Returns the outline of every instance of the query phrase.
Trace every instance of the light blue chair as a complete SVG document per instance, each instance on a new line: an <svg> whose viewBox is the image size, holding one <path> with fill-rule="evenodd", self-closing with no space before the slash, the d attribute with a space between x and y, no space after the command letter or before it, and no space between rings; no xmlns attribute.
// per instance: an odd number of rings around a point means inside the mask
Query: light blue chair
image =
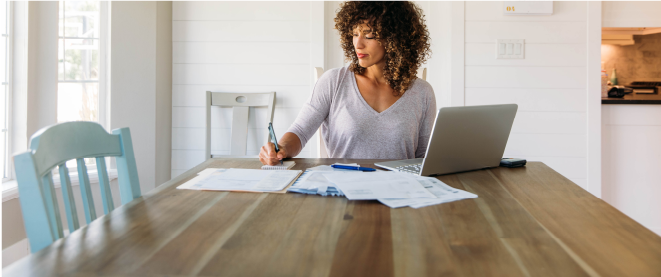
<svg viewBox="0 0 661 277"><path fill-rule="evenodd" d="M129 128L114 129L110 135L99 123L79 121L62 123L42 128L31 137L29 150L14 156L19 195L25 226L32 253L39 251L63 236L63 228L52 178L52 170L57 166L59 170L62 194L70 233L80 228L66 161L76 159L85 219L88 224L97 218L84 158L96 158L96 162L103 206L105 215L114 209L106 165L104 157L115 156L117 166L119 187L122 204L125 204L141 196L137 170Z"/></svg>

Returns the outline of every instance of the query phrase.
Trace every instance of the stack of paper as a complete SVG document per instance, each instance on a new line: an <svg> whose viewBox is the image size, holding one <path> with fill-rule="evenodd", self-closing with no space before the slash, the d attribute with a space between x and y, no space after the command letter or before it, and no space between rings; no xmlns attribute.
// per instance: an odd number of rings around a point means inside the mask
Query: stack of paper
<svg viewBox="0 0 661 277"><path fill-rule="evenodd" d="M295 162L293 161L284 161L282 165L278 164L272 166L270 165L264 165L260 168L263 170L287 170L292 168L295 164Z"/></svg>
<svg viewBox="0 0 661 277"><path fill-rule="evenodd" d="M349 200L364 200L388 198L436 198L436 196L428 191L423 185L414 178L407 176L407 174L389 171L381 171L377 172L355 172L339 174L334 172L324 174L325 177L342 191Z"/></svg>
<svg viewBox="0 0 661 277"><path fill-rule="evenodd" d="M345 196L351 200L377 200L391 208L408 207L417 208L460 200L464 199L477 198L478 196L472 193L450 187L436 178L415 176L411 174L389 171L367 172L333 168L327 165L323 165L307 169L301 176L301 171L287 170L275 170L271 171L243 169L208 168L200 172L198 176L179 186L178 189L205 190L253 191L262 192L292 192L308 194L316 194L324 196ZM296 179L289 188L286 187Z"/></svg>
<svg viewBox="0 0 661 277"><path fill-rule="evenodd" d="M417 176L405 173L380 171L381 172L362 172L351 170L334 169L329 166L319 166L307 170L287 191L300 193L339 196L345 196L351 200L370 200L375 199L392 208L397 208L407 206L417 208L471 198L476 198L477 195L461 190L453 188L435 178Z"/></svg>
<svg viewBox="0 0 661 277"><path fill-rule="evenodd" d="M300 175L301 170L273 170L267 171L251 169L243 169L232 168L228 169L215 169L203 171L196 177L176 188L179 189L206 190L229 191L273 192L282 191Z"/></svg>
<svg viewBox="0 0 661 277"><path fill-rule="evenodd" d="M418 208L433 205L471 198L477 198L477 195L461 190L453 188L435 178L415 176L416 180L422 184L427 190L435 196L435 198L410 198L406 199L398 198L400 199L392 198L379 198L378 200L382 203L392 208L397 208L407 206L414 208ZM405 172L400 174L406 174Z"/></svg>
<svg viewBox="0 0 661 277"><path fill-rule="evenodd" d="M341 190L340 190L324 176L325 173L334 172L339 172L339 174L351 172L354 173L357 171L333 168L327 165L322 165L312 168L308 168L287 191L306 194L318 194L324 196L344 196Z"/></svg>

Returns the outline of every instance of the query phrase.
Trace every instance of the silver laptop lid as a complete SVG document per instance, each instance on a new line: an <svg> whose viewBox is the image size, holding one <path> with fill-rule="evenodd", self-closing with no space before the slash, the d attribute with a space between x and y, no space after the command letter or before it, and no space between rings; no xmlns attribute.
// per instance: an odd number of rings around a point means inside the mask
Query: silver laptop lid
<svg viewBox="0 0 661 277"><path fill-rule="evenodd" d="M459 172L498 166L503 156L518 106L517 104L505 104L501 105L450 107L441 108L437 114L420 175L425 176Z"/></svg>

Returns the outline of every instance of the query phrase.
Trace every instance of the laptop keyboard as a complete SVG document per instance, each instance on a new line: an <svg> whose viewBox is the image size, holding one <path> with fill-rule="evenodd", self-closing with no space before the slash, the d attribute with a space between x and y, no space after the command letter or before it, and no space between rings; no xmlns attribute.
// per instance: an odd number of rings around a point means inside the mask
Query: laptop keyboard
<svg viewBox="0 0 661 277"><path fill-rule="evenodd" d="M417 175L421 172L422 164L410 164L412 165L400 166L395 168L401 172L409 173Z"/></svg>

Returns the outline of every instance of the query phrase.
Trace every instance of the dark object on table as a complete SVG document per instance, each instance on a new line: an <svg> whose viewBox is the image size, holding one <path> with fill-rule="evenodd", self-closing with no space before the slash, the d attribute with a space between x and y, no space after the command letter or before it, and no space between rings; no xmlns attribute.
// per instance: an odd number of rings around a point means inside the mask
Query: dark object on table
<svg viewBox="0 0 661 277"><path fill-rule="evenodd" d="M633 89L622 86L612 86L608 91L608 97L615 98L620 98L624 97L625 94L630 93L634 90Z"/></svg>
<svg viewBox="0 0 661 277"><path fill-rule="evenodd" d="M500 166L512 168L515 167L520 167L525 165L526 164L526 160L525 159L511 158L502 158L500 164Z"/></svg>
<svg viewBox="0 0 661 277"><path fill-rule="evenodd" d="M635 81L625 87L633 89L633 92L637 94L652 94L656 93L658 94L661 89L661 82L645 81Z"/></svg>

